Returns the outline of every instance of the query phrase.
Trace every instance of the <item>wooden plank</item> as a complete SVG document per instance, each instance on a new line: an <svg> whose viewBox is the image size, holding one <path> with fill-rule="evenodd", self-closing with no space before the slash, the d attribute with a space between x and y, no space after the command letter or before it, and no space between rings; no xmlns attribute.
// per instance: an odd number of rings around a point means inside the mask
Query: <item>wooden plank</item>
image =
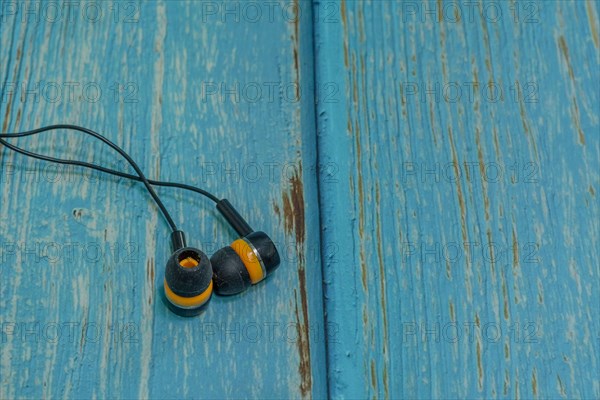
<svg viewBox="0 0 600 400"><path fill-rule="evenodd" d="M317 80L339 89L339 100L318 104L319 163L331 166L320 174L323 249L335 244L344 258L324 257L326 316L338 329L337 341L328 342L329 394L335 398L599 398L600 390L598 378L600 345L598 235L599 135L598 2L586 1L566 2L467 2L319 1L314 14L323 17L337 11L338 19L315 19Z"/></svg>
<svg viewBox="0 0 600 400"><path fill-rule="evenodd" d="M2 333L0 398L190 398L277 398L322 397L326 396L325 350L321 285L314 104L313 98L312 19L310 5L287 2L254 3L259 13L240 2L157 1L153 2L82 2L67 11L63 2L4 2L0 34L0 75L2 79L1 128L3 132L24 130L53 123L75 123L100 131L129 151L148 176L198 185L230 199L257 229L265 230L279 244L283 260L278 272L263 283L234 298L213 298L209 310L197 319L174 317L160 301L164 265L169 255L167 225L138 183L52 167L2 150L0 205L1 276L0 319ZM191 194L160 188L160 194L191 243L211 253L235 239L235 234L219 219L211 203ZM59 132L17 141L20 145L39 152L126 168L123 161L99 144L77 133Z"/></svg>

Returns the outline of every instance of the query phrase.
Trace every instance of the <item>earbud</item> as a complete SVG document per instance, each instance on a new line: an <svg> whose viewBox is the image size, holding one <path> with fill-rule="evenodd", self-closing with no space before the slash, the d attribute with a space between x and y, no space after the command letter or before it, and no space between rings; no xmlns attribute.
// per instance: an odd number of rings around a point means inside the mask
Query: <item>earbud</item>
<svg viewBox="0 0 600 400"><path fill-rule="evenodd" d="M184 233L176 230L171 236L173 252L166 265L164 284L164 292L167 304L172 311L179 315L187 317L200 314L209 302L213 291L213 283L212 279L213 273L211 263L207 256L198 249L186 246Z"/></svg>
<svg viewBox="0 0 600 400"><path fill-rule="evenodd" d="M242 238L235 240L232 244L217 251L210 259L213 269L214 292L220 295L232 295L240 293L252 285L262 281L280 265L280 257L275 245L268 235L259 231L255 232L225 198L217 204L217 208Z"/></svg>

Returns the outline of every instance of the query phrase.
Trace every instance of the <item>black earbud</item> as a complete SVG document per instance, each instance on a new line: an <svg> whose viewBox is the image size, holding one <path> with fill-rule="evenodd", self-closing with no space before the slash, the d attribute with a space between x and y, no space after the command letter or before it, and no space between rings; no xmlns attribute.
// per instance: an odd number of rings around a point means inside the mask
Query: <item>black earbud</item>
<svg viewBox="0 0 600 400"><path fill-rule="evenodd" d="M275 245L268 235L259 231L255 232L226 199L217 202L217 208L234 229L238 232L241 238L236 240L230 245L218 250L210 259L213 269L214 292L219 295L232 295L237 294L245 290L250 286L263 280L280 265L280 257Z"/></svg>
<svg viewBox="0 0 600 400"><path fill-rule="evenodd" d="M195 248L187 247L183 231L174 231L171 236L173 252L167 263L165 271L164 288L166 303L170 309L178 315L188 317L200 314L210 301L213 291L213 272L210 260L203 252Z"/></svg>

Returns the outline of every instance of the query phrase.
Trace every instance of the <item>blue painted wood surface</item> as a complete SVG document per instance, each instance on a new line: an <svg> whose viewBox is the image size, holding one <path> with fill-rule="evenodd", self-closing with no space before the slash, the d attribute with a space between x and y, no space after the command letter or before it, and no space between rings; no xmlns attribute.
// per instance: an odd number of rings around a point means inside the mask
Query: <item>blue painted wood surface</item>
<svg viewBox="0 0 600 400"><path fill-rule="evenodd" d="M323 243L336 243L348 256L341 261L324 258L326 310L328 320L339 325L339 340L329 343L328 361L330 392L335 398L599 398L600 348L598 234L599 123L598 2L477 2L470 6L460 2L341 1L339 22L316 24L315 44L318 82L334 82L340 89L340 101L318 103L320 163L339 166L321 173L320 186ZM331 3L318 2L323 14Z"/></svg>
<svg viewBox="0 0 600 400"><path fill-rule="evenodd" d="M2 132L23 130L58 122L75 123L101 132L126 149L149 176L206 187L235 204L255 228L267 231L280 246L283 262L273 277L236 298L214 298L202 318L184 319L172 315L160 300L164 266L169 255L168 228L140 184L78 172L53 174L48 165L28 160L3 149L0 236L2 244L0 319L4 329L2 338L0 398L277 398L322 397L326 396L325 347L322 305L317 196L314 101L308 95L296 100L296 88L309 94L313 87L311 7L297 19L283 2L271 19L267 14L259 21L224 16L225 9L205 8L196 2L83 2L70 20L35 2L19 3L17 11L3 9L0 74L5 84L0 112ZM210 253L236 239L234 232L219 219L213 205L199 196L162 188L159 192L190 242ZM59 132L17 141L21 146L47 154L90 161L124 169L126 164L100 144L77 133ZM37 4L40 21L23 19L27 9ZM56 85L67 93L57 100ZM206 2L208 6L225 7L221 2ZM37 100L29 93L40 85ZM69 244L78 244L72 256ZM66 97L71 86L75 97Z"/></svg>
<svg viewBox="0 0 600 400"><path fill-rule="evenodd" d="M192 320L174 317L160 301L163 268L168 255L168 228L140 184L28 160L3 149L0 153L0 342L0 398L74 397L79 398L480 398L599 398L600 299L598 251L599 121L598 2L465 2L323 1L311 2L160 1L156 2L87 2L68 15L36 2L2 2L0 26L0 131L18 131L57 122L77 123L99 131L126 148L150 177L197 184L230 199L256 228L272 234L283 255L282 267L267 281L234 298L214 298L206 315ZM210 254L236 237L205 199L169 188L158 191L190 240ZM61 132L15 141L27 149L127 169L124 162L99 144L76 133Z"/></svg>

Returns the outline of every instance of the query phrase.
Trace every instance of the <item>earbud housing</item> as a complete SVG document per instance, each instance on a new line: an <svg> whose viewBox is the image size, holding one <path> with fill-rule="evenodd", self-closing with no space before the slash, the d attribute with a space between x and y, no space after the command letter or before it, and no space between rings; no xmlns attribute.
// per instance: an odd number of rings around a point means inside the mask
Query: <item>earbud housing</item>
<svg viewBox="0 0 600 400"><path fill-rule="evenodd" d="M242 292L250 286L263 280L271 273L276 270L280 263L280 256L273 241L264 232L256 231L249 234L235 241L229 246L224 247L215 253L210 260L213 267L214 292L220 295L234 295Z"/></svg>

